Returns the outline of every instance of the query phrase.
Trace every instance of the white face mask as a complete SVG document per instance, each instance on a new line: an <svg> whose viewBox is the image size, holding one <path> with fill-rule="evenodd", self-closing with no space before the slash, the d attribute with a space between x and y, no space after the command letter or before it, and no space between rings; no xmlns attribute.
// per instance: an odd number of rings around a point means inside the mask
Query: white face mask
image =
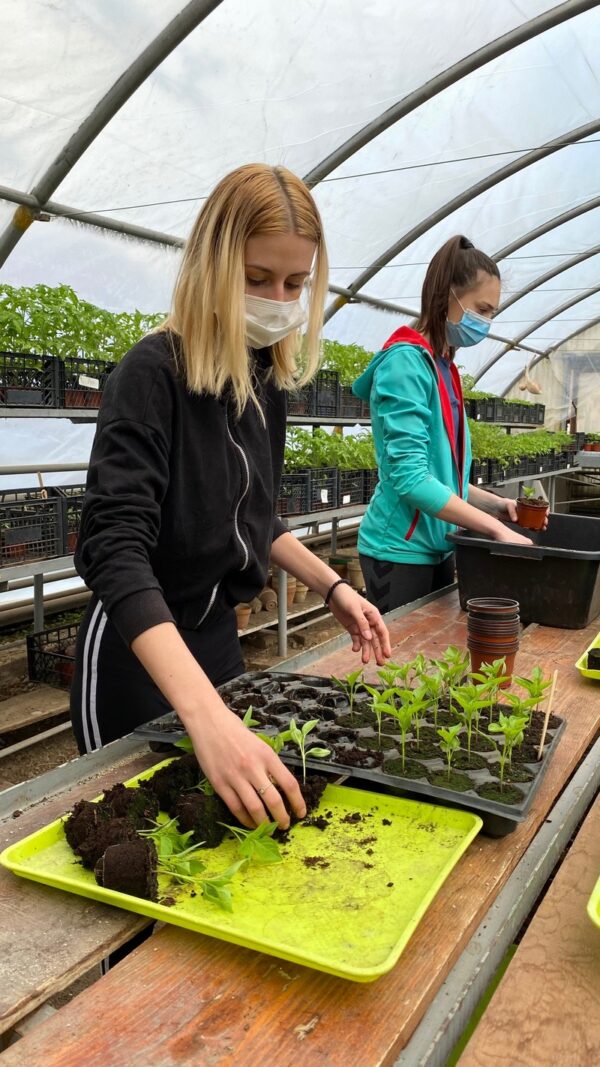
<svg viewBox="0 0 600 1067"><path fill-rule="evenodd" d="M261 348L270 346L281 340L303 324L307 318L306 313L302 306L300 298L290 301L278 301L253 296L245 294L246 312L245 316L247 341L254 347Z"/></svg>

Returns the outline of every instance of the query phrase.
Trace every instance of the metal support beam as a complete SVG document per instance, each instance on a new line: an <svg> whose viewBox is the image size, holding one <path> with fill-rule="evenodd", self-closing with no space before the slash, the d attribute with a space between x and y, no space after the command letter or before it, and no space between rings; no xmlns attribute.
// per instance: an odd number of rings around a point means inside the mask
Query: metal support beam
<svg viewBox="0 0 600 1067"><path fill-rule="evenodd" d="M591 122L566 132L537 149L524 153L516 159L488 175L444 204L402 236L377 257L370 266L361 272L348 288L351 294L355 294L385 266L421 236L454 212L483 193L530 166L569 145L597 133L600 129L600 119L596 119ZM329 321L342 305L339 298L325 312L325 321Z"/></svg>
<svg viewBox="0 0 600 1067"><path fill-rule="evenodd" d="M525 296L539 288L562 273L596 255L600 254L600 245L596 245L590 249L566 260L542 274L532 281L525 287L517 293L514 294L500 305L498 309L498 314L502 313Z"/></svg>
<svg viewBox="0 0 600 1067"><path fill-rule="evenodd" d="M280 567L277 568L278 577L278 588L277 592L278 600L278 655L284 657L287 655L287 572Z"/></svg>
<svg viewBox="0 0 600 1067"><path fill-rule="evenodd" d="M529 366L533 367L543 359L550 358L551 353L555 351L572 339L587 331L587 330L600 323L600 316L597 316L582 327L578 328L548 348L543 354L535 356L530 362ZM515 386L523 374L524 366L505 388L500 396L506 396Z"/></svg>
<svg viewBox="0 0 600 1067"><path fill-rule="evenodd" d="M31 195L39 206L37 210L20 205L8 226L0 237L0 264L1 266L39 213L40 209L52 195L77 162L110 120L167 56L220 4L221 0L191 0L163 29L116 81L61 150L31 191Z"/></svg>
<svg viewBox="0 0 600 1067"><path fill-rule="evenodd" d="M419 317L419 312L414 309L396 303L383 300L365 293L353 293L348 289L335 285L329 285L329 290L344 298L343 304L364 303L377 309L405 315L415 319ZM516 347L516 342L494 332L489 332L488 337L493 340L497 340L510 346ZM519 344L518 347L535 354L542 355L542 350L531 346Z"/></svg>
<svg viewBox="0 0 600 1067"><path fill-rule="evenodd" d="M596 6L597 0L583 0L583 2L565 2L554 7L483 46L445 70L393 105L337 148L305 175L304 181L311 188L375 138L410 113L449 87L493 60L554 27Z"/></svg>
<svg viewBox="0 0 600 1067"><path fill-rule="evenodd" d="M557 228L588 212L600 207L600 195L580 204L534 228L505 246L491 257L497 262L509 257L516 251Z"/></svg>
<svg viewBox="0 0 600 1067"><path fill-rule="evenodd" d="M516 337L514 341L492 357L480 368L474 376L474 383L478 382L506 353L514 349L515 345L519 345L520 341L532 334L538 329L557 317L562 313L600 291L600 285L597 285L571 298L531 325L520 335Z"/></svg>

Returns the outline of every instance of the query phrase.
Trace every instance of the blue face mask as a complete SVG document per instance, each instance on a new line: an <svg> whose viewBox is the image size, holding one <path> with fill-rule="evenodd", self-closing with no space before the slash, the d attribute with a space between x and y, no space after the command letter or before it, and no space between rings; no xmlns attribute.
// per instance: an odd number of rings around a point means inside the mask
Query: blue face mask
<svg viewBox="0 0 600 1067"><path fill-rule="evenodd" d="M446 325L446 339L451 347L470 347L480 342L487 337L491 327L491 321L485 317L471 310L464 308L460 301L455 297L464 312L458 324L447 320Z"/></svg>

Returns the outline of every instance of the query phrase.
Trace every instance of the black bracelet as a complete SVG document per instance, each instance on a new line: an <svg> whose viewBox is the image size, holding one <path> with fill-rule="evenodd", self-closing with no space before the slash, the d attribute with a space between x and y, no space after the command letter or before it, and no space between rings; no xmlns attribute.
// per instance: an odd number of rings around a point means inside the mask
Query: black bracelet
<svg viewBox="0 0 600 1067"><path fill-rule="evenodd" d="M343 584L350 585L349 581L345 579L339 578L331 585L324 599L325 606L328 606L332 595L335 590L339 585Z"/></svg>

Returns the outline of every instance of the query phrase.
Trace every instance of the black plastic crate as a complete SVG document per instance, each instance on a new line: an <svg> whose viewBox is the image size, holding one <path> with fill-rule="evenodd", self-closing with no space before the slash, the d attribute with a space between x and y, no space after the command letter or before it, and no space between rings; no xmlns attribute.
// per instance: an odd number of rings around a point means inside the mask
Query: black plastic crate
<svg viewBox="0 0 600 1067"><path fill-rule="evenodd" d="M377 469L364 470L364 492L363 503L368 504L375 490L375 488L379 480L379 473Z"/></svg>
<svg viewBox="0 0 600 1067"><path fill-rule="evenodd" d="M363 469L359 470L338 470L338 506L341 507L359 505L363 503L364 499L364 482L367 472Z"/></svg>
<svg viewBox="0 0 600 1067"><path fill-rule="evenodd" d="M486 459L474 459L472 462L470 476L470 483L476 486L486 485L490 480L489 473L489 461Z"/></svg>
<svg viewBox="0 0 600 1067"><path fill-rule="evenodd" d="M281 516L288 516L305 514L309 512L310 488L310 475L306 473L283 473L281 481L281 485L277 503L277 514Z"/></svg>
<svg viewBox="0 0 600 1067"><path fill-rule="evenodd" d="M7 566L63 555L63 537L62 516L58 499L54 498L43 499L39 492L24 490L22 491L6 491L1 494L4 499L0 500L0 566ZM10 497L17 492L22 496L15 500Z"/></svg>
<svg viewBox="0 0 600 1067"><path fill-rule="evenodd" d="M535 544L529 546L489 541L476 534L464 530L447 536L455 543L460 602L464 610L468 598L486 596L515 598L519 603L521 617L524 621L571 629L580 629L588 625L600 612L600 518L550 513L547 530L538 532L527 531ZM522 532L518 526L510 526L517 532Z"/></svg>
<svg viewBox="0 0 600 1067"><path fill-rule="evenodd" d="M476 421L483 421L485 422L494 421L495 417L495 407L494 398L477 398L469 400L469 416Z"/></svg>
<svg viewBox="0 0 600 1067"><path fill-rule="evenodd" d="M361 418L370 418L370 405L368 401L363 400L361 403Z"/></svg>
<svg viewBox="0 0 600 1067"><path fill-rule="evenodd" d="M358 397L354 396L351 387L347 385L341 385L339 388L339 412L340 416L350 418L362 418L363 401Z"/></svg>
<svg viewBox="0 0 600 1067"><path fill-rule="evenodd" d="M288 415L296 415L300 416L305 415L309 416L315 414L315 390L314 383L310 382L302 387L288 393Z"/></svg>
<svg viewBox="0 0 600 1067"><path fill-rule="evenodd" d="M34 634L28 635L26 640L27 646L28 673L31 681L41 682L61 688L70 688L74 670L75 656L75 645L78 628L78 623L50 629Z"/></svg>
<svg viewBox="0 0 600 1067"><path fill-rule="evenodd" d="M62 517L63 551L67 554L74 553L80 528L86 485L74 485L61 487L51 487L48 491L51 496L57 496Z"/></svg>
<svg viewBox="0 0 600 1067"><path fill-rule="evenodd" d="M545 405L541 404L535 404L533 408L531 409L532 413L532 421L540 425L544 424L545 418Z"/></svg>
<svg viewBox="0 0 600 1067"><path fill-rule="evenodd" d="M11 407L55 407L58 400L59 362L55 357L27 353L16 353L1 350L0 355L0 406Z"/></svg>
<svg viewBox="0 0 600 1067"><path fill-rule="evenodd" d="M315 382L315 414L320 417L331 416L337 416L339 412L339 375L337 371L323 370L316 375Z"/></svg>
<svg viewBox="0 0 600 1067"><path fill-rule="evenodd" d="M327 510L337 507L338 501L338 472L337 468L326 468L313 468L303 473L309 474L309 512Z"/></svg>
<svg viewBox="0 0 600 1067"><path fill-rule="evenodd" d="M64 408L99 408L103 389L109 376L116 364L104 360L73 357L69 357L60 361L59 401L58 406Z"/></svg>

